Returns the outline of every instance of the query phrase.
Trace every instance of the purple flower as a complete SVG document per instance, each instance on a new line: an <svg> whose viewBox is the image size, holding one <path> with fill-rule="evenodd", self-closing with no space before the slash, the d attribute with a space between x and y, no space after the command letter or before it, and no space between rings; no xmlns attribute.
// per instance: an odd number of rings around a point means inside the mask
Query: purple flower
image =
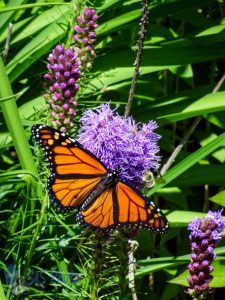
<svg viewBox="0 0 225 300"><path fill-rule="evenodd" d="M217 243L221 240L223 231L225 227L225 221L221 215L223 209L216 212L209 211L204 218L197 218L190 222L188 226L188 229L190 232L189 238L191 242L192 252L190 265L189 263L188 268L191 276L187 279L189 283L190 287L187 291L189 295L193 298L199 299L203 299L210 291L209 284L213 277L213 276L209 274L213 271L213 267L211 266L211 262L215 259L216 255L213 251Z"/></svg>
<svg viewBox="0 0 225 300"><path fill-rule="evenodd" d="M91 62L96 55L94 50L93 49L94 45L96 41L96 34L95 30L98 26L98 24L96 24L96 19L97 21L98 17L95 10L85 6L83 14L77 17L77 25L75 25L74 29L76 33L73 37L75 44L74 48L76 53L77 53L82 64L82 68L85 69L83 70L88 69L92 66Z"/></svg>
<svg viewBox="0 0 225 300"><path fill-rule="evenodd" d="M45 97L49 103L51 110L51 123L62 131L68 131L73 125L73 116L76 114L74 109L77 105L75 98L78 88L76 81L80 78L80 72L79 70L80 62L77 57L77 54L71 49L65 49L63 45L57 45L49 55L48 60L49 62L47 66L48 70L48 73L44 74L44 78L46 81L46 88L49 90ZM67 121L63 122L65 118Z"/></svg>
<svg viewBox="0 0 225 300"><path fill-rule="evenodd" d="M125 118L120 116L115 110L111 110L109 104L103 104L99 109L87 110L80 120L82 125L78 137L78 141L86 148L98 157L109 169L113 170L117 168L121 168L121 178L130 181L138 188L141 186L143 174L146 170L157 169L159 166L160 157L155 154L160 150L157 144L160 136L153 132L158 127L153 120L146 124L135 123L134 119L131 117Z"/></svg>

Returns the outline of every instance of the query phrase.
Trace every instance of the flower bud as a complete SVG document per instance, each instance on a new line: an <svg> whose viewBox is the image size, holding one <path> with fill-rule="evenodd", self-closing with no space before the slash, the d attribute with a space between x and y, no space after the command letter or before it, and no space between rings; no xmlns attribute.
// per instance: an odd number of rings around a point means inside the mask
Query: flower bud
<svg viewBox="0 0 225 300"><path fill-rule="evenodd" d="M191 275L191 276L187 278L190 287L187 291L191 297L198 299L203 299L210 292L209 288L209 284L213 278L213 276L209 274L214 270L210 263L215 259L216 255L213 251L216 245L222 237L222 233L225 227L225 222L221 215L223 210L219 210L218 212L209 211L204 218L197 218L190 222L188 226L190 233L189 238L191 242L191 247L192 251L191 258L192 259L190 263L187 267Z"/></svg>

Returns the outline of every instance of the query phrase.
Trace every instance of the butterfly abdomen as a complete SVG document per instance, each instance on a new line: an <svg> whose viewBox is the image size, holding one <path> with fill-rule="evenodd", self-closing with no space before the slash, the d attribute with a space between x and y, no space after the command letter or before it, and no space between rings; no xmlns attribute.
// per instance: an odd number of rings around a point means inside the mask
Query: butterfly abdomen
<svg viewBox="0 0 225 300"><path fill-rule="evenodd" d="M101 181L97 185L95 188L87 198L83 204L81 208L81 210L85 210L101 195L106 189L110 188L114 185L115 185L118 179L119 171L117 170L109 172L104 176L103 176Z"/></svg>

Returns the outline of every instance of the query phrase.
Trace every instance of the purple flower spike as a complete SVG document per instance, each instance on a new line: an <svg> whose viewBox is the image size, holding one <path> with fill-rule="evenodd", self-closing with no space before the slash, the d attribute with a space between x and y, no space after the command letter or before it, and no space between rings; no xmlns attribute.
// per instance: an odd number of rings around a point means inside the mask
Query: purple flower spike
<svg viewBox="0 0 225 300"><path fill-rule="evenodd" d="M96 39L96 34L95 30L98 26L98 24L96 24L96 19L97 21L98 17L95 10L85 6L83 14L77 17L77 22L78 24L74 26L75 34L73 37L75 44L74 48L82 64L82 69L86 70L87 69L88 69L93 65L89 62L91 62L96 55L95 56L95 51L93 50Z"/></svg>
<svg viewBox="0 0 225 300"><path fill-rule="evenodd" d="M131 181L138 188L140 188L142 181L144 171L158 168L159 166L160 157L155 154L160 150L157 144L160 137L158 134L154 133L154 131L157 127L157 125L153 120L146 124L142 124L136 123L132 117L126 118L120 116L115 110L111 110L109 104L103 104L99 109L87 110L84 114L80 121L82 125L78 137L78 141L86 148L98 157L108 168L113 170L119 167L121 170L121 177L125 180Z"/></svg>
<svg viewBox="0 0 225 300"><path fill-rule="evenodd" d="M48 90L48 94L45 95L45 97L49 103L51 109L53 113L50 114L52 118L51 121L52 125L55 126L62 131L67 131L71 128L73 117L75 114L74 110L77 105L75 100L75 96L79 87L76 82L80 77L80 72L79 67L80 63L78 59L77 54L71 49L65 49L63 45L57 45L49 55L48 60L49 62L47 66L49 72L44 75L44 79L46 80L46 87ZM67 119L66 125L63 123L63 119Z"/></svg>
<svg viewBox="0 0 225 300"><path fill-rule="evenodd" d="M189 238L191 242L192 253L191 257L191 261L188 268L190 275L187 279L189 283L190 287L187 292L192 298L199 299L205 299L210 291L209 284L213 278L213 276L209 274L213 271L213 267L210 265L216 256L213 251L215 247L222 237L222 233L225 227L225 221L221 215L223 209L216 212L209 211L204 218L197 218L190 222L188 226L188 229L190 232Z"/></svg>

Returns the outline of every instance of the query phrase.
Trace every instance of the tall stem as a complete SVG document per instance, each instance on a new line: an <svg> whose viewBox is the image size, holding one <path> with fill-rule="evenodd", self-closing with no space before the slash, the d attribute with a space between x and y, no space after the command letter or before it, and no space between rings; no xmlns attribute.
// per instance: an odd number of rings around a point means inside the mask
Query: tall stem
<svg viewBox="0 0 225 300"><path fill-rule="evenodd" d="M138 241L128 240L129 247L128 258L128 287L129 287L131 291L132 297L133 300L138 300L136 292L135 283L135 278L136 264L136 260L134 256L134 252L136 251L138 247Z"/></svg>
<svg viewBox="0 0 225 300"><path fill-rule="evenodd" d="M127 104L125 110L125 117L128 117L131 108L137 82L137 79L139 74L139 70L141 59L142 54L144 45L145 34L147 29L148 19L148 4L147 0L144 0L142 1L143 5L142 10L141 27L139 33L139 38L137 44L137 53L136 58L134 64L135 67L130 90Z"/></svg>
<svg viewBox="0 0 225 300"><path fill-rule="evenodd" d="M126 297L126 290L127 282L126 277L128 273L128 239L126 234L126 230L120 230L118 237L119 237L119 245L120 249L119 254L119 264L120 262L119 271L119 298L120 300L124 300Z"/></svg>
<svg viewBox="0 0 225 300"><path fill-rule="evenodd" d="M100 233L96 233L94 236L94 253L93 257L92 276L92 285L91 300L95 300L99 299L99 295L100 285L101 275L103 260L103 251L104 235Z"/></svg>
<svg viewBox="0 0 225 300"><path fill-rule="evenodd" d="M0 98L0 104L5 121L11 135L20 163L23 169L29 170L34 176L38 176L37 168L36 168L31 150L26 137L20 118L17 107L15 98L12 91L11 87L2 58L0 57Z"/></svg>

